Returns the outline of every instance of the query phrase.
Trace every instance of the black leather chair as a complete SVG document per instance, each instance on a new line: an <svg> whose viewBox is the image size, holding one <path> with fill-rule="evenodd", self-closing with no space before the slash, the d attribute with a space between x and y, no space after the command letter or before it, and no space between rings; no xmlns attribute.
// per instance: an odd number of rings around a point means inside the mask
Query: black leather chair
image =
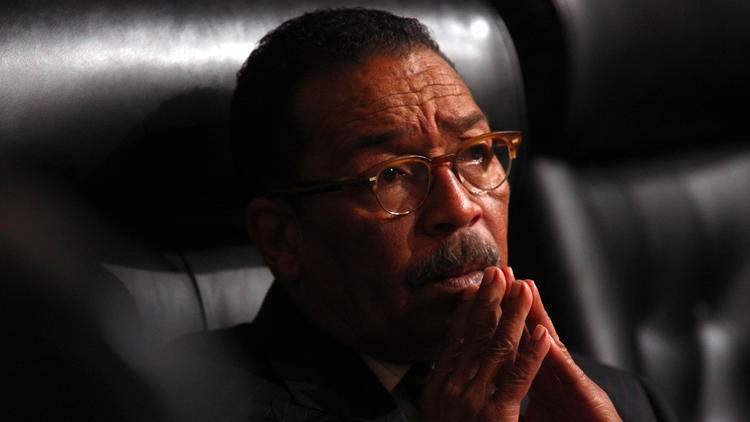
<svg viewBox="0 0 750 422"><path fill-rule="evenodd" d="M529 214L513 216L511 241L516 272L534 275L568 346L618 366L641 373L656 383L671 401L683 421L750 421L747 399L750 389L750 147L748 143L746 102L750 94L750 31L750 3L744 1L711 2L535 0L496 3L510 28L522 65L529 109L529 173L522 189L516 189L514 197Z"/></svg>
<svg viewBox="0 0 750 422"><path fill-rule="evenodd" d="M123 283L135 299L148 334L159 344L185 332L225 326L252 319L272 278L246 238L242 223L243 200L238 193L238 180L231 171L231 158L225 150L227 109L236 72L262 34L285 19L314 8L358 4L380 7L419 17L432 28L443 49L452 58L496 128L523 129L525 113L519 66L507 31L492 9L476 1L457 6L451 2L351 2L341 1L299 2L144 2L16 2L7 7L2 17L3 79L4 90L0 103L0 134L2 155L28 168L41 169L57 184L69 186L104 210L111 226L118 228L112 248L97 251L109 272Z"/></svg>
<svg viewBox="0 0 750 422"><path fill-rule="evenodd" d="M17 280L34 278L60 302L74 291L98 291L103 284L125 287L138 313L149 344L158 346L183 333L226 326L252 319L273 277L247 239L242 224L243 200L226 149L226 118L235 73L263 33L286 19L317 7L352 5L374 6L418 17L429 26L446 54L451 57L496 129L525 129L525 105L519 64L506 27L492 8L478 1L359 2L345 1L224 1L192 1L66 1L6 2L0 9L0 161L6 197L0 204L0 246L12 256L11 269L0 268L1 278ZM132 384L152 382L147 364L143 370L142 353L132 353L133 333L117 320L125 315L98 295L85 295L69 307L99 301L107 306L93 306L82 318L94 324L99 353L138 371ZM53 337L38 339L27 348L55 346L60 340L77 350L78 337L66 335L78 325L61 324ZM67 367L80 367L80 362L65 354L53 362L62 362L62 380ZM18 332L35 330L35 319L18 319ZM105 364L82 369L106 378L109 373ZM103 263L104 275L90 269L95 261ZM101 385L119 385L130 373ZM128 402L119 402L121 409L139 407ZM85 391L97 383L96 379L80 388Z"/></svg>

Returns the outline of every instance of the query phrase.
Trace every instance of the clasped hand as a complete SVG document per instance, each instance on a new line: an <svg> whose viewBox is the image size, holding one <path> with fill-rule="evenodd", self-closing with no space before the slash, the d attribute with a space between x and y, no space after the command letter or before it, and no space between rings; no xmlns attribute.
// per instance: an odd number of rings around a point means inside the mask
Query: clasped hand
<svg viewBox="0 0 750 422"><path fill-rule="evenodd" d="M548 315L543 307L539 293L532 280L515 280L511 268L490 267L485 270L481 286L465 290L459 304L443 350L423 393L420 405L420 421L485 421L489 422L530 421L621 421L607 394L587 377L575 363L561 342ZM525 415L521 417L521 400L528 395L528 402Z"/></svg>

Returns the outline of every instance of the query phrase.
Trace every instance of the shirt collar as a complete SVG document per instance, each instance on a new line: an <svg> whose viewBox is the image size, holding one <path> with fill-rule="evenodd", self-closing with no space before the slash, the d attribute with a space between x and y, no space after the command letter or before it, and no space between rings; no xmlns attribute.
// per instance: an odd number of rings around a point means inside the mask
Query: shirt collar
<svg viewBox="0 0 750 422"><path fill-rule="evenodd" d="M383 361L367 355L361 355L362 359L365 363L380 381L388 392L392 392L396 385L401 381L408 370L412 366L409 364L399 364Z"/></svg>

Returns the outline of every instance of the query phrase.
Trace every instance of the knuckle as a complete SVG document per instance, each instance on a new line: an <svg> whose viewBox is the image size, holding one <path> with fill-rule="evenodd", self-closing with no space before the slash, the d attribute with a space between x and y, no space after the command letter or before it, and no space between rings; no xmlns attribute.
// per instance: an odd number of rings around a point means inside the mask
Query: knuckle
<svg viewBox="0 0 750 422"><path fill-rule="evenodd" d="M500 305L502 301L500 297L495 297L493 298L489 298L486 300L476 304L477 306L475 312L479 315L491 315L498 316L501 308Z"/></svg>
<svg viewBox="0 0 750 422"><path fill-rule="evenodd" d="M495 396L501 397L501 401L510 402L521 399L528 393L528 389L530 385L530 381L514 370L507 373L502 382L502 385L498 387L498 391Z"/></svg>
<svg viewBox="0 0 750 422"><path fill-rule="evenodd" d="M481 349L491 341L495 334L496 326L490 322L483 322L470 326L470 334L466 337L470 344L468 346Z"/></svg>
<svg viewBox="0 0 750 422"><path fill-rule="evenodd" d="M488 330L492 329L496 325L492 318L487 315L483 315L483 316L470 319L468 323L469 328L474 329L480 329Z"/></svg>
<svg viewBox="0 0 750 422"><path fill-rule="evenodd" d="M500 336L491 343L488 352L488 356L498 360L502 362L504 361L511 360L515 357L517 350L515 343L505 336Z"/></svg>
<svg viewBox="0 0 750 422"><path fill-rule="evenodd" d="M501 311L501 297L500 299L499 297L489 301L485 304L483 305L484 309L484 313L485 312L492 315L497 317L500 315Z"/></svg>
<svg viewBox="0 0 750 422"><path fill-rule="evenodd" d="M546 352L541 352L543 351L533 347L524 348L523 354L523 360L530 363L532 362L536 362L540 361L546 356Z"/></svg>
<svg viewBox="0 0 750 422"><path fill-rule="evenodd" d="M500 326L513 326L513 327L522 325L526 319L528 311L525 307L521 306L505 306L505 312L502 316L502 320L500 322Z"/></svg>
<svg viewBox="0 0 750 422"><path fill-rule="evenodd" d="M531 302L526 299L525 295L521 294L515 301L512 301L505 306L506 312L504 315L509 319L515 319L524 318L529 311L531 306Z"/></svg>
<svg viewBox="0 0 750 422"><path fill-rule="evenodd" d="M492 340L493 334L492 332L481 332L476 334L472 341L471 345L475 350L480 351L486 348L488 344L490 344Z"/></svg>
<svg viewBox="0 0 750 422"><path fill-rule="evenodd" d="M511 371L511 375L510 379L514 382L522 383L530 379L532 375L532 369L529 365L523 364L518 365L514 365Z"/></svg>
<svg viewBox="0 0 750 422"><path fill-rule="evenodd" d="M456 410L458 414L462 415L462 420L473 420L485 410L487 402L487 396L485 390L480 386L475 385L465 389L455 382L446 382L443 387L443 399L446 404Z"/></svg>
<svg viewBox="0 0 750 422"><path fill-rule="evenodd" d="M479 314L469 319L468 322L469 326L475 328L482 328L493 329L497 326L497 322L499 321L501 313L501 309L498 303L494 302L493 301L493 305L488 307Z"/></svg>

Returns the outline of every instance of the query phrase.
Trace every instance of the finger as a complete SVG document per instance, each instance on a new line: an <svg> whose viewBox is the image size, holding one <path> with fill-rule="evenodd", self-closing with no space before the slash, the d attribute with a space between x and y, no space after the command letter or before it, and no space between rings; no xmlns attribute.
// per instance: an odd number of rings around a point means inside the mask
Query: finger
<svg viewBox="0 0 750 422"><path fill-rule="evenodd" d="M505 295L506 297L509 293L510 289L512 285L512 282L516 280L513 272L512 267L508 266L501 268L501 272L502 272L506 280L507 286L506 284L507 291L506 289Z"/></svg>
<svg viewBox="0 0 750 422"><path fill-rule="evenodd" d="M500 306L505 288L505 281L497 267L488 267L484 272L484 277L471 308L466 324L465 341L453 375L458 379L453 380L456 384L465 385L474 375L478 367L477 360L492 340L502 312Z"/></svg>
<svg viewBox="0 0 750 422"><path fill-rule="evenodd" d="M503 374L498 381L502 383L497 395L501 396L504 395L511 397L523 397L527 394L552 346L552 341L546 328L541 325L537 325L532 335L530 335L527 341L522 343L517 356L511 370Z"/></svg>
<svg viewBox="0 0 750 422"><path fill-rule="evenodd" d="M452 370L463 346L465 334L465 329L469 313L476 296L478 288L471 286L464 290L454 313L452 322L444 342L443 350L437 360L435 370L433 371L432 378L440 378L444 379Z"/></svg>
<svg viewBox="0 0 750 422"><path fill-rule="evenodd" d="M529 393L530 398L527 416L533 418L535 413L544 414L545 411L559 414L561 410L560 403L566 403L565 414L571 417L577 418L585 414L591 415L596 420L620 420L615 409L606 393L590 379L586 375L574 361L557 334L550 318L543 305L539 291L535 283L531 280L524 280L525 284L532 290L532 305L527 318L527 327L533 327L544 326L548 332L550 346L547 354L532 383ZM551 408L548 403L557 403ZM550 419L548 413L544 420Z"/></svg>
<svg viewBox="0 0 750 422"><path fill-rule="evenodd" d="M507 266L501 268L501 270L505 276L508 284L508 291L506 291L506 297L509 292L512 282L516 280L512 267ZM531 335L528 328L528 324L524 328L523 339L522 337L522 342ZM527 280L521 280L525 282ZM532 293L534 292L532 289Z"/></svg>
<svg viewBox="0 0 750 422"><path fill-rule="evenodd" d="M590 380L575 362L555 331L554 326L542 303L538 288L532 280L523 280L532 289L533 302L527 321L527 325L537 324L542 325L547 329L553 343L535 381L532 386L531 395L537 397L551 397L556 394L566 394L576 390L580 396L599 396L600 390L598 386Z"/></svg>
<svg viewBox="0 0 750 422"><path fill-rule="evenodd" d="M510 289L512 282L516 280L511 266L501 267L501 270L505 276L506 280L507 280L508 290ZM529 331L527 326L525 326L522 338L522 343L526 341L531 335ZM510 292L506 292L506 296L507 294Z"/></svg>
<svg viewBox="0 0 750 422"><path fill-rule="evenodd" d="M433 403L433 411L435 406L445 406L463 396L468 378L463 369L456 369L459 364L458 362L461 357L465 358L467 346L467 327L471 325L469 321L478 306L478 302L487 300L487 285L493 282L495 274L491 271L485 270L482 283L479 288L471 287L464 292L458 306L441 355L431 376L422 394L422 404Z"/></svg>
<svg viewBox="0 0 750 422"><path fill-rule="evenodd" d="M604 391L585 374L566 351L554 342L550 340L550 347L542 366L538 369L538 376L534 379L529 393L530 399L530 407L540 404L544 407L544 402L550 400L554 402L555 396L568 403L567 413L576 415L589 414L596 415L595 420L620 420L610 399Z"/></svg>
<svg viewBox="0 0 750 422"><path fill-rule="evenodd" d="M565 380L572 381L586 378L585 374L575 362L565 348L555 342L554 343L550 350L549 357L547 365L551 371L554 371L558 380L565 382Z"/></svg>
<svg viewBox="0 0 750 422"><path fill-rule="evenodd" d="M477 376L477 382L484 383L489 383L503 367L512 367L515 359L520 341L524 331L526 318L531 306L531 292L527 285L518 281L514 281L508 295L503 301L503 312L491 343L482 356L479 372Z"/></svg>
<svg viewBox="0 0 750 422"><path fill-rule="evenodd" d="M538 288L533 280L522 280L531 288L533 296L532 308L531 309L529 315L528 327L534 327L541 323L546 327L554 339L559 342L559 338L553 325L542 303ZM507 266L502 268L502 270L509 282L516 280L513 271L512 267Z"/></svg>
<svg viewBox="0 0 750 422"><path fill-rule="evenodd" d="M572 387L574 383L573 381L585 375L572 360L569 354L563 352L557 343L551 339L551 346L543 365L539 372L539 376L534 381L531 392L531 396L536 397L553 397L565 393L565 389Z"/></svg>

